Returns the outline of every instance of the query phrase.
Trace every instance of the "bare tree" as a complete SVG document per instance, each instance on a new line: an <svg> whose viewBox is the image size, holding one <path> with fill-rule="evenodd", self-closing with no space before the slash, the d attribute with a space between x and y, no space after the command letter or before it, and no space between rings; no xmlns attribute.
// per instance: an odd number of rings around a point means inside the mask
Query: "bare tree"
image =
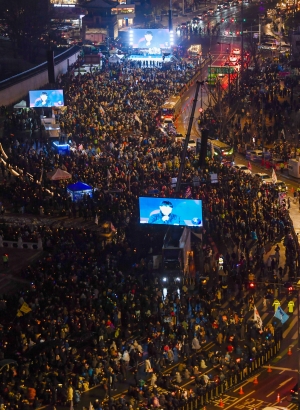
<svg viewBox="0 0 300 410"><path fill-rule="evenodd" d="M258 40L253 37L253 33L249 32L251 33L244 33L244 41L245 47L248 51L250 55L250 61L252 60L255 66L255 70L258 70L259 66L258 65L259 54L258 51Z"/></svg>
<svg viewBox="0 0 300 410"><path fill-rule="evenodd" d="M40 37L48 31L50 21L49 4L48 0L0 0L0 13L5 20L8 30L8 34L13 46L15 57L19 54L28 61L34 62L41 46Z"/></svg>

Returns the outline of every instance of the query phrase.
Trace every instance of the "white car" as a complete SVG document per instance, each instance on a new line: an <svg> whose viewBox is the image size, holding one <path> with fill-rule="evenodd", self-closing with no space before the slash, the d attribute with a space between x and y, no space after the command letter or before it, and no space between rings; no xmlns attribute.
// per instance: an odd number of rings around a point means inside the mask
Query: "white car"
<svg viewBox="0 0 300 410"><path fill-rule="evenodd" d="M233 54L236 55L240 55L241 52L239 48L234 48L232 51Z"/></svg>
<svg viewBox="0 0 300 410"><path fill-rule="evenodd" d="M275 189L276 189L280 192L286 192L288 191L288 187L286 185L283 181L277 180L277 181L274 185Z"/></svg>
<svg viewBox="0 0 300 410"><path fill-rule="evenodd" d="M196 141L194 139L190 139L188 143L188 148L191 149L195 150L196 148Z"/></svg>
<svg viewBox="0 0 300 410"><path fill-rule="evenodd" d="M232 62L237 62L237 57L233 55L232 54L229 58L229 61Z"/></svg>
<svg viewBox="0 0 300 410"><path fill-rule="evenodd" d="M164 118L163 123L162 122L163 127L168 127L170 125L174 125L173 119L169 118Z"/></svg>
<svg viewBox="0 0 300 410"><path fill-rule="evenodd" d="M264 184L273 184L273 180L272 179L268 174L262 173L255 173L255 175L253 175L261 179L261 182Z"/></svg>
<svg viewBox="0 0 300 410"><path fill-rule="evenodd" d="M246 165L240 164L236 164L232 167L238 171L242 171L244 173L248 174L252 174L252 171L249 169L248 168Z"/></svg>

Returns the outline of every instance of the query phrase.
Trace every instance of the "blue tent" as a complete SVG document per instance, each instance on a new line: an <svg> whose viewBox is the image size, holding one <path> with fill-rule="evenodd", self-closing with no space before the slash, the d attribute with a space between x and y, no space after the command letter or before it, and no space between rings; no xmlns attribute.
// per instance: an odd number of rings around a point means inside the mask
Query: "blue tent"
<svg viewBox="0 0 300 410"><path fill-rule="evenodd" d="M72 184L67 186L67 191L71 197L72 199L72 201L77 201L81 199L82 199L83 195L85 194L91 197L92 197L93 189L91 186L82 182L78 182L74 184Z"/></svg>

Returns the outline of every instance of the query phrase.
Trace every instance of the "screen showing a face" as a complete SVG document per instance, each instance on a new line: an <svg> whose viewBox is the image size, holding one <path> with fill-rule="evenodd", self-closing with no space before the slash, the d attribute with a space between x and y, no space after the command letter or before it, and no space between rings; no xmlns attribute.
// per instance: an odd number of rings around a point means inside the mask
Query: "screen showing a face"
<svg viewBox="0 0 300 410"><path fill-rule="evenodd" d="M64 106L64 99L63 90L36 90L32 91L29 91L29 95L30 107L47 107Z"/></svg>
<svg viewBox="0 0 300 410"><path fill-rule="evenodd" d="M163 198L143 197L139 197L140 217L140 223L147 224L177 225L199 227L203 227L202 212L202 200L186 199Z"/></svg>
<svg viewBox="0 0 300 410"><path fill-rule="evenodd" d="M170 48L170 34L168 29L149 29L151 30L143 29L135 29L131 30L130 37L130 41L132 48L155 49L153 48L159 49L164 48Z"/></svg>

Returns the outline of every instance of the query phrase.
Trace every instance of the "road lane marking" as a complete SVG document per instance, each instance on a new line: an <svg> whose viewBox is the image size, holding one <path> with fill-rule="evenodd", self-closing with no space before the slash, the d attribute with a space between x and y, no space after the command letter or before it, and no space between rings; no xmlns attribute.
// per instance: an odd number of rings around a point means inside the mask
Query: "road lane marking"
<svg viewBox="0 0 300 410"><path fill-rule="evenodd" d="M298 370L295 370L290 368L286 368L280 367L271 366L270 365L271 369L284 371L289 371L298 373ZM263 366L263 368L267 369L270 367L268 366Z"/></svg>
<svg viewBox="0 0 300 410"><path fill-rule="evenodd" d="M232 408L231 407L236 405L238 403L243 400L247 397L253 394L255 391L253 391L249 393L238 400L233 404L225 407L227 408L226 409Z"/></svg>
<svg viewBox="0 0 300 410"><path fill-rule="evenodd" d="M275 394L275 391L273 391L267 395L265 396L268 397L272 395Z"/></svg>
<svg viewBox="0 0 300 410"><path fill-rule="evenodd" d="M293 377L290 378L286 380L280 384L279 383L278 387L282 387L283 386L287 383L293 379Z"/></svg>
<svg viewBox="0 0 300 410"><path fill-rule="evenodd" d="M297 323L298 319L298 317L294 317L290 323L289 322L289 327L284 331L282 336L284 340L293 328L296 323Z"/></svg>

